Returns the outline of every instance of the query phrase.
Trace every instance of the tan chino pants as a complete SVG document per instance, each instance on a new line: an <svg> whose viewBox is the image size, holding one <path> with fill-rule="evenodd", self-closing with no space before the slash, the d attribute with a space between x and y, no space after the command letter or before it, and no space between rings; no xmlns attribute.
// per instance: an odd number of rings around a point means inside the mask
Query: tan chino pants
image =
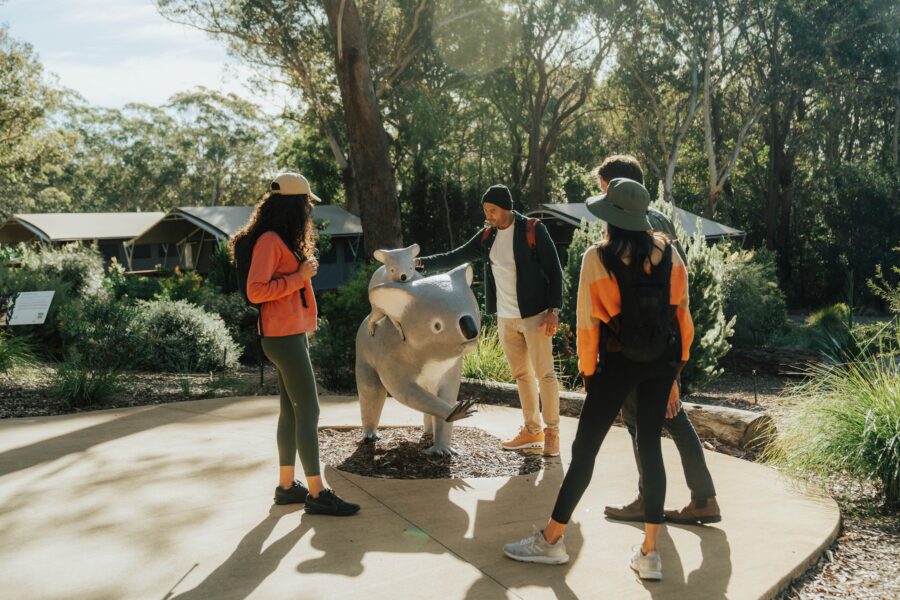
<svg viewBox="0 0 900 600"><path fill-rule="evenodd" d="M545 335L542 323L545 317L544 312L528 318L510 318L498 317L498 330L500 341L517 385L526 428L532 433L541 432L541 414L545 427L558 430L560 418L559 413L559 386L554 367L552 345L552 336ZM540 412L538 390L540 390Z"/></svg>

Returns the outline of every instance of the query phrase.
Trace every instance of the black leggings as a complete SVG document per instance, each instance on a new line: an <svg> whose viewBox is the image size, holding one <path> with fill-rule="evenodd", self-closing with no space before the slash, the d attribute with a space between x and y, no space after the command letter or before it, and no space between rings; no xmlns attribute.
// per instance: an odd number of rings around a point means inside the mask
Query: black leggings
<svg viewBox="0 0 900 600"><path fill-rule="evenodd" d="M561 487L552 515L553 520L563 524L567 524L591 480L596 456L626 397L635 389L637 394L637 443L643 477L643 497L646 523L662 524L666 483L660 439L668 397L676 376L678 363L667 357L651 363L638 363L622 357L620 352L609 352L607 356L605 369L599 370L592 378L582 410L575 439L572 446L572 460Z"/></svg>

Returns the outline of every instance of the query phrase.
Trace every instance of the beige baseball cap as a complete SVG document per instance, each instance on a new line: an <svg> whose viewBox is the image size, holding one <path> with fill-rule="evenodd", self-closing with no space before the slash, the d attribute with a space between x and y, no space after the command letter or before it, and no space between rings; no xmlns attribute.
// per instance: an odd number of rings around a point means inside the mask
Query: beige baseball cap
<svg viewBox="0 0 900 600"><path fill-rule="evenodd" d="M312 200L316 202L321 202L321 199L312 192L308 181L303 175L296 173L286 172L278 175L270 184L270 190L272 194L289 195L306 195Z"/></svg>

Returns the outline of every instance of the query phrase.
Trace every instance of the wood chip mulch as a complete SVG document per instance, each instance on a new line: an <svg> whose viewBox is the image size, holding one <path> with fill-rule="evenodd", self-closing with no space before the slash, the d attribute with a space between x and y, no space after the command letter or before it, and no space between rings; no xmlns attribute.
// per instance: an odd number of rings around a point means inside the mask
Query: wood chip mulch
<svg viewBox="0 0 900 600"><path fill-rule="evenodd" d="M455 426L451 444L458 454L451 457L439 457L425 454L424 450L431 446L431 436L423 437L422 427L392 427L379 429L380 440L373 442L363 442L361 428L320 428L319 444L321 461L345 472L372 477L398 479L431 479L505 477L534 473L543 467L543 456L502 450L499 445L501 440L475 427Z"/></svg>
<svg viewBox="0 0 900 600"><path fill-rule="evenodd" d="M894 600L900 597L900 514L897 509L887 510L879 506L880 501L874 486L867 486L841 478L829 484L828 490L838 501L842 515L842 529L837 539L819 560L780 595L776 600L835 600L839 599L868 600Z"/></svg>

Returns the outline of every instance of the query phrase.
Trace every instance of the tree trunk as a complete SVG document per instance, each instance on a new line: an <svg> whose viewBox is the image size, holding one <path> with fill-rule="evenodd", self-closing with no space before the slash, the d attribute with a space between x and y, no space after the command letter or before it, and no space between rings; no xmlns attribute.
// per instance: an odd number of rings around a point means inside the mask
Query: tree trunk
<svg viewBox="0 0 900 600"><path fill-rule="evenodd" d="M341 169L341 176L345 193L345 209L352 214L358 217L361 216L359 196L352 168L348 162L345 167Z"/></svg>
<svg viewBox="0 0 900 600"><path fill-rule="evenodd" d="M531 180L528 206L522 208L526 210L536 210L540 208L541 204L547 201L547 165L548 159L545 157L538 144L538 149L532 149L529 153L529 160L531 164Z"/></svg>
<svg viewBox="0 0 900 600"><path fill-rule="evenodd" d="M366 33L354 0L323 0L336 48L335 63L350 146L350 162L354 189L364 193L357 194L364 238L365 255L368 259L378 248L394 248L402 246L402 236L394 175L391 167L388 139L376 97L369 63Z"/></svg>

